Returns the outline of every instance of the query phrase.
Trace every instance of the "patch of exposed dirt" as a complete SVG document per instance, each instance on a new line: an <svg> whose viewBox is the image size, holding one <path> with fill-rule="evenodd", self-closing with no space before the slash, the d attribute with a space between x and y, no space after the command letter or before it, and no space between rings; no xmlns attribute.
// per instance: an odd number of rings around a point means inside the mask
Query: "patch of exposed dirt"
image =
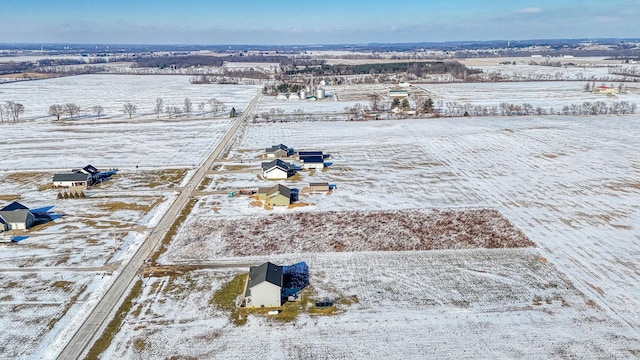
<svg viewBox="0 0 640 360"><path fill-rule="evenodd" d="M528 238L497 211L492 209L466 209L462 210L434 210L430 211L414 210L369 212L352 211L348 212L306 212L291 214L277 214L262 216L241 217L230 219L203 219L194 225L198 230L186 238L176 241L185 245L198 247L198 243L214 241L223 241L222 246L215 246L221 251L220 256L250 256L299 252L397 251L488 248L514 248L536 246Z"/></svg>

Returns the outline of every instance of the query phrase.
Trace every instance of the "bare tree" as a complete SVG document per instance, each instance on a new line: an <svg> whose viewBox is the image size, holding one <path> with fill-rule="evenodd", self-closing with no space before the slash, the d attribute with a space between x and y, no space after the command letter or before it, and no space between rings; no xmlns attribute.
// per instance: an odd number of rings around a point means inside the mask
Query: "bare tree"
<svg viewBox="0 0 640 360"><path fill-rule="evenodd" d="M159 118L160 114L162 113L163 107L163 99L161 98L156 98L154 110L155 113L157 118Z"/></svg>
<svg viewBox="0 0 640 360"><path fill-rule="evenodd" d="M204 117L205 112L205 108L206 104L205 102L199 102L198 105L198 111L200 111L202 116Z"/></svg>
<svg viewBox="0 0 640 360"><path fill-rule="evenodd" d="M369 95L368 95L370 107L373 111L380 111L380 102L381 98L379 95L375 94L371 94Z"/></svg>
<svg viewBox="0 0 640 360"><path fill-rule="evenodd" d="M5 108L11 119L15 122L19 121L19 116L24 113L25 108L23 104L15 102L16 101L7 101L5 107Z"/></svg>
<svg viewBox="0 0 640 360"><path fill-rule="evenodd" d="M64 105L64 107L65 113L69 115L70 119L73 119L74 115L77 115L80 111L80 107L77 105L73 103L68 103Z"/></svg>
<svg viewBox="0 0 640 360"><path fill-rule="evenodd" d="M214 98L212 98L208 100L208 102L211 108L214 115L219 111L220 102L216 99Z"/></svg>
<svg viewBox="0 0 640 360"><path fill-rule="evenodd" d="M136 113L137 111L137 106L134 104L130 102L128 102L123 105L123 109L122 110L124 114L128 115L129 119L131 119L132 115Z"/></svg>
<svg viewBox="0 0 640 360"><path fill-rule="evenodd" d="M192 111L193 106L192 102L190 98L186 97L184 100L184 104L183 106L184 112L188 118L190 115Z"/></svg>
<svg viewBox="0 0 640 360"><path fill-rule="evenodd" d="M49 108L48 114L52 116L56 117L56 121L59 121L61 116L65 113L65 110L63 105L57 104L53 104L55 105L51 105Z"/></svg>
<svg viewBox="0 0 640 360"><path fill-rule="evenodd" d="M1 104L0 105L0 122L4 122L5 106Z"/></svg>
<svg viewBox="0 0 640 360"><path fill-rule="evenodd" d="M104 112L104 108L103 107L99 105L96 105L92 107L92 111L96 114L98 119L100 119L101 114Z"/></svg>

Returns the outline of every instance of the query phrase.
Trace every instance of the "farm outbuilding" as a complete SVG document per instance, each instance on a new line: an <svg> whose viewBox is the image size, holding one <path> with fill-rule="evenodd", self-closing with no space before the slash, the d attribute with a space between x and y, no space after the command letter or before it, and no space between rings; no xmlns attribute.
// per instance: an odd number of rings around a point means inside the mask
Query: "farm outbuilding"
<svg viewBox="0 0 640 360"><path fill-rule="evenodd" d="M0 209L0 230L4 231L13 230L25 230L33 226L36 220L34 214L25 206L15 201Z"/></svg>
<svg viewBox="0 0 640 360"><path fill-rule="evenodd" d="M296 173L292 165L283 161L279 159L277 159L270 162L262 162L262 172L265 179L273 180L277 180L286 179Z"/></svg>
<svg viewBox="0 0 640 360"><path fill-rule="evenodd" d="M267 307L280 307L282 304L283 268L284 267L267 262L259 266L254 266L250 267L249 276L245 292L245 306L254 308Z"/></svg>

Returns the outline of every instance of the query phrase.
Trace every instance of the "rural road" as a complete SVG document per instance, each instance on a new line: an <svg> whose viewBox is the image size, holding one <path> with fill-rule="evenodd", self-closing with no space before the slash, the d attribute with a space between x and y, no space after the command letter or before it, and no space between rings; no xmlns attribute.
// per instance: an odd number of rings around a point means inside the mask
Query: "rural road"
<svg viewBox="0 0 640 360"><path fill-rule="evenodd" d="M101 335L100 331L103 324L110 320L110 316L127 294L133 284L140 269L150 254L150 249L157 248L166 233L194 193L210 168L226 147L260 98L260 91L251 101L203 163L194 174L175 201L163 216L151 233L140 246L129 262L122 265L120 272L102 298L97 304L58 356L57 359L78 359L85 355L94 341Z"/></svg>

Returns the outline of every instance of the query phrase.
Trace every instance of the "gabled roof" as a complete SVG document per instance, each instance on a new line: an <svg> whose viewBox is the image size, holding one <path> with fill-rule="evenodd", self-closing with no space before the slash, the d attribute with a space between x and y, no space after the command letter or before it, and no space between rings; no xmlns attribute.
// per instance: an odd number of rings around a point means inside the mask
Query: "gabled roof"
<svg viewBox="0 0 640 360"><path fill-rule="evenodd" d="M85 173L93 175L99 173L99 170L93 166L91 165L87 165L82 169Z"/></svg>
<svg viewBox="0 0 640 360"><path fill-rule="evenodd" d="M267 153L271 152L275 152L277 150L282 150L286 152L288 152L288 148L286 145L282 144L277 144L279 145L274 145L269 148L264 149Z"/></svg>
<svg viewBox="0 0 640 360"><path fill-rule="evenodd" d="M310 185L308 186L313 187L320 187L324 186L328 187L329 186L328 182L313 182L308 184Z"/></svg>
<svg viewBox="0 0 640 360"><path fill-rule="evenodd" d="M0 211L5 211L24 210L29 210L28 207L27 207L20 203L16 201L13 201L13 202L2 208Z"/></svg>
<svg viewBox="0 0 640 360"><path fill-rule="evenodd" d="M87 174L78 172L79 173L59 174L54 174L53 180L54 182L63 181L86 181L88 180L88 176Z"/></svg>
<svg viewBox="0 0 640 360"><path fill-rule="evenodd" d="M303 163L323 163L324 161L324 160L323 156L305 156L300 158Z"/></svg>
<svg viewBox="0 0 640 360"><path fill-rule="evenodd" d="M298 151L298 155L299 157L314 156L323 156L323 151Z"/></svg>
<svg viewBox="0 0 640 360"><path fill-rule="evenodd" d="M277 159L269 162L263 162L262 164L262 168L265 172L266 171L272 168L277 167L281 168L283 171L287 172L291 170L291 168L289 164L279 159Z"/></svg>
<svg viewBox="0 0 640 360"><path fill-rule="evenodd" d="M17 209L19 210L4 211L0 211L0 217L3 218L6 223L26 223L27 219L30 214L33 216L28 209Z"/></svg>
<svg viewBox="0 0 640 360"><path fill-rule="evenodd" d="M269 262L265 263L255 267L250 267L250 275L249 284L248 288L251 288L265 281L280 287L282 287L283 283L283 271L282 267Z"/></svg>
<svg viewBox="0 0 640 360"><path fill-rule="evenodd" d="M269 197L272 197L277 195L280 194L288 198L291 198L291 189L283 185L279 184L269 187L258 188L258 194L265 194Z"/></svg>

